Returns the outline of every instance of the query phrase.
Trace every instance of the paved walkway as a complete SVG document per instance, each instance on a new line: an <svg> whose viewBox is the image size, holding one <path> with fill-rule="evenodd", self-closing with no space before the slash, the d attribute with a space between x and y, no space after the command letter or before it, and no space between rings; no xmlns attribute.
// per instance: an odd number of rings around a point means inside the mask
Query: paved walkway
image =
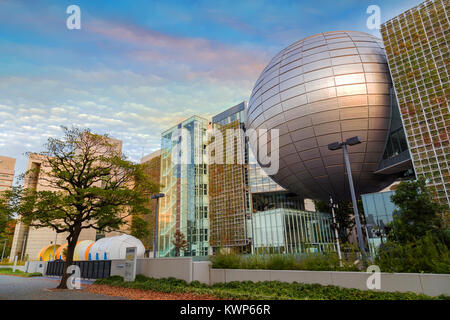
<svg viewBox="0 0 450 320"><path fill-rule="evenodd" d="M28 278L15 276L0 275L0 300L124 300L124 298L91 293L84 290L51 290L56 288L59 282L57 278L41 277L32 277ZM82 286L91 283L91 281L82 281Z"/></svg>

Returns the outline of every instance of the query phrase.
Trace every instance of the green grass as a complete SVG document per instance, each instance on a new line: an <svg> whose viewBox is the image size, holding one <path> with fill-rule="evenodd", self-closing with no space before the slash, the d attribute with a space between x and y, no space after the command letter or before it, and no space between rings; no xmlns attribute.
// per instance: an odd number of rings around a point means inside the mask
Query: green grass
<svg viewBox="0 0 450 320"><path fill-rule="evenodd" d="M25 277L35 277L42 276L42 274L38 272L30 273L26 273L22 271L16 269L14 273L12 268L0 268L0 275L15 275Z"/></svg>
<svg viewBox="0 0 450 320"><path fill-rule="evenodd" d="M315 284L285 283L277 281L253 282L248 281L240 282L218 283L210 286L196 281L189 283L173 278L158 279L146 277L142 275L137 275L135 282L124 282L123 278L119 276L96 280L94 284L101 284L119 287L140 289L168 293L183 293L206 294L222 299L249 300L415 300L450 299L450 297L442 296L435 298L420 294L411 293L367 291Z"/></svg>

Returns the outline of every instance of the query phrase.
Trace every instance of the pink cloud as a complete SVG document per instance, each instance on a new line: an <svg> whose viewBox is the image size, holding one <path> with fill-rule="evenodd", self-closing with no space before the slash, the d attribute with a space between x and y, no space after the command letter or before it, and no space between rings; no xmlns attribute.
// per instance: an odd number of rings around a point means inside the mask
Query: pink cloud
<svg viewBox="0 0 450 320"><path fill-rule="evenodd" d="M233 46L202 38L182 37L170 35L133 25L120 23L112 23L104 21L95 21L89 25L88 30L96 34L111 40L121 42L128 45L128 56L134 60L163 65L180 64L179 69L185 68L190 75L201 77L207 75L213 78L227 80L240 78L255 81L261 71L268 62L269 55L260 47L253 47Z"/></svg>

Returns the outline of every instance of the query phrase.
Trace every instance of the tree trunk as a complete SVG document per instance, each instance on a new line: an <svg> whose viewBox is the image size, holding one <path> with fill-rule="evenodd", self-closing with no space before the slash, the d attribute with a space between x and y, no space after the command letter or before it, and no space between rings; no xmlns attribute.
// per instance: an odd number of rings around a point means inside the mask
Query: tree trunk
<svg viewBox="0 0 450 320"><path fill-rule="evenodd" d="M78 241L78 238L81 230L81 226L80 228L75 227L73 234L68 236L67 241L68 239L68 244L66 258L63 271L63 275L61 279L60 283L57 288L60 289L67 289L67 281L71 274L67 273L67 271L68 267L72 265L73 261L74 250L76 245Z"/></svg>

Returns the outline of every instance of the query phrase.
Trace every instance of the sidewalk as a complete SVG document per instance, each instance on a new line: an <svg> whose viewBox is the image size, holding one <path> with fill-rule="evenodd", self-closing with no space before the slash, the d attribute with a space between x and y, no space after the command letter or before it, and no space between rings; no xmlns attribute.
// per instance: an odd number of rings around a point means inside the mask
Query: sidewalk
<svg viewBox="0 0 450 320"><path fill-rule="evenodd" d="M0 300L126 300L126 298L120 297L109 296L91 293L84 289L78 290L61 290L55 289L59 281L59 277L33 277L29 278L13 276L0 275ZM82 280L82 285L88 285L92 283L92 280Z"/></svg>

